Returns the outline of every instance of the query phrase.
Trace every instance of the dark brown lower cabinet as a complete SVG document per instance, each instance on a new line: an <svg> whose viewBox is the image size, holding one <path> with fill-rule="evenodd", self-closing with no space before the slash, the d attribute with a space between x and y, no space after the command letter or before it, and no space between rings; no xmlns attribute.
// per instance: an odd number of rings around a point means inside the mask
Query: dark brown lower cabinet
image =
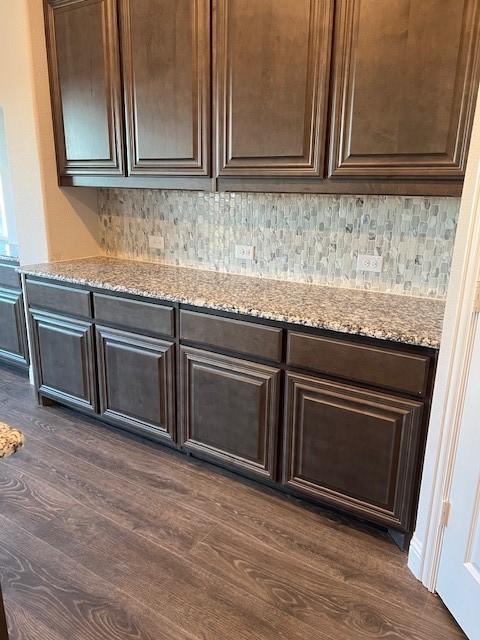
<svg viewBox="0 0 480 640"><path fill-rule="evenodd" d="M95 373L93 324L87 321L77 320L31 309L31 321L37 388L41 395L75 406L92 413L96 411L96 378Z"/></svg>
<svg viewBox="0 0 480 640"><path fill-rule="evenodd" d="M283 482L296 492L394 528L407 530L411 525L415 480L419 462L418 458L423 408L422 403L332 382L319 378L287 373L286 426L284 448Z"/></svg>
<svg viewBox="0 0 480 640"><path fill-rule="evenodd" d="M206 456L227 466L263 477L274 478L278 424L279 382L280 369L268 366L187 347L181 347L181 376L183 423L182 428L182 444L186 449Z"/></svg>
<svg viewBox="0 0 480 640"><path fill-rule="evenodd" d="M119 330L97 326L96 334L99 386L99 408L101 416L126 428L138 432L146 431L171 442L175 436L175 404L174 343L160 339L142 336Z"/></svg>
<svg viewBox="0 0 480 640"><path fill-rule="evenodd" d="M29 308L36 387L40 398L49 399L83 410L123 429L169 445L213 463L275 486L287 493L342 510L391 529L406 540L413 529L419 481L436 360L435 350L309 331L256 320L204 313L160 300L136 299L26 278L26 295ZM20 317L21 293L0 289L0 312L4 306L12 318ZM0 349L20 350L19 344L0 322Z"/></svg>
<svg viewBox="0 0 480 640"><path fill-rule="evenodd" d="M26 368L28 365L28 351L24 310L23 305L23 297L21 291L2 289L0 291L0 360Z"/></svg>

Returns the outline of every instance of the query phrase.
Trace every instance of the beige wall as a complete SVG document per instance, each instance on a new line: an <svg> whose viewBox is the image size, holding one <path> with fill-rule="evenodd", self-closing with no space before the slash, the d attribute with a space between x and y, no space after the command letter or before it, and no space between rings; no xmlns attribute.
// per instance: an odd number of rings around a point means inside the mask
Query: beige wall
<svg viewBox="0 0 480 640"><path fill-rule="evenodd" d="M20 259L22 264L87 256L101 253L98 241L99 235L96 189L60 189L57 184L46 58L42 0L15 0L15 2L0 2L0 104L4 110L7 147L9 157L15 210L20 248Z"/></svg>

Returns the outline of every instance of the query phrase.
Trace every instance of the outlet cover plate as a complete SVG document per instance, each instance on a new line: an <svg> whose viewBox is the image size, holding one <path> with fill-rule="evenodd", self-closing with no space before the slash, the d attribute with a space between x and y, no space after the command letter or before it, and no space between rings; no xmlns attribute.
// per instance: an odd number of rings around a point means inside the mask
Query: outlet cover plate
<svg viewBox="0 0 480 640"><path fill-rule="evenodd" d="M380 273L383 269L383 257L374 255L358 255L357 262L357 271L363 271Z"/></svg>
<svg viewBox="0 0 480 640"><path fill-rule="evenodd" d="M149 235L148 237L149 247L152 249L163 251L165 247L165 241L163 236L157 235Z"/></svg>
<svg viewBox="0 0 480 640"><path fill-rule="evenodd" d="M235 245L235 258L243 260L248 260L252 261L255 257L255 247L250 245Z"/></svg>

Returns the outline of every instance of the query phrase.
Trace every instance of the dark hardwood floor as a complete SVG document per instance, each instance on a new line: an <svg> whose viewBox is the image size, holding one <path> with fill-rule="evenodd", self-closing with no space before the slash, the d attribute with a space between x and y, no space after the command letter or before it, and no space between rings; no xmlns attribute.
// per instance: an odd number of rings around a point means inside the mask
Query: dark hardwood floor
<svg viewBox="0 0 480 640"><path fill-rule="evenodd" d="M37 407L32 389L24 377L0 368L0 419L23 430L27 438L25 449L0 464L0 574L11 640L251 640L352 640L373 639L451 640L464 637L439 599L422 588L406 568L406 557L383 533L327 512L309 509L272 491L267 492L177 453L108 428L60 407Z"/></svg>

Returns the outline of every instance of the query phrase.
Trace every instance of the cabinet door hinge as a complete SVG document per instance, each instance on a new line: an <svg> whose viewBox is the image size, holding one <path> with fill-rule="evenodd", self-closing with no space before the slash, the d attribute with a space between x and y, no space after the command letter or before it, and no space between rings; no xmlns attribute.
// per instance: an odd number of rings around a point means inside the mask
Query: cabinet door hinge
<svg viewBox="0 0 480 640"><path fill-rule="evenodd" d="M451 509L451 505L450 501L443 501L442 505L441 524L444 527L448 526L448 523Z"/></svg>

